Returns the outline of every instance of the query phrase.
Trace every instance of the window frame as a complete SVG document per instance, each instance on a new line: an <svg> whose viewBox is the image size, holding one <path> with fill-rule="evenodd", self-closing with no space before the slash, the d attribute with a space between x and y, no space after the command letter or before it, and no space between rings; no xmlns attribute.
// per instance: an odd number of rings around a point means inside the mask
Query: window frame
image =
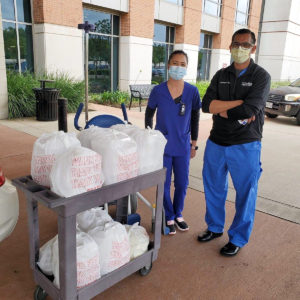
<svg viewBox="0 0 300 300"><path fill-rule="evenodd" d="M83 6L83 19L84 17L84 10L88 10L95 11L95 12L109 14L111 17L112 23L111 30L111 34L108 34L96 32L89 32L89 37L90 35L105 36L111 38L110 44L111 66L110 79L110 83L111 91L114 91L114 78L113 74L114 66L114 52L113 48L114 42L114 38L119 38L119 43L120 41L120 36L121 24L120 15L104 11L99 10L92 8ZM114 34L114 26L115 21L114 20L114 16L115 16L119 17L118 28L119 35ZM119 86L119 56L118 59L118 73L117 86Z"/></svg>
<svg viewBox="0 0 300 300"><path fill-rule="evenodd" d="M2 17L2 22L11 23L15 24L16 35L17 43L17 53L18 67L18 71L20 74L22 73L21 60L20 41L19 32L19 24L24 25L29 25L33 29L32 8L32 4L29 0L30 4L31 22L32 23L18 21L18 17L17 0L13 0L14 4L14 11L15 15L14 20L12 20L6 19ZM32 51L33 61L34 62L34 47L32 47ZM32 72L34 72L34 63L33 65ZM32 37L32 44L33 42L33 35ZM33 30L32 29L32 34L33 32Z"/></svg>
<svg viewBox="0 0 300 300"><path fill-rule="evenodd" d="M172 0L161 0L165 2L166 2L180 6L184 6L184 0L175 0L174 1L174 2ZM175 1L176 1L176 3L174 3Z"/></svg>
<svg viewBox="0 0 300 300"><path fill-rule="evenodd" d="M248 26L249 21L250 9L251 4L251 0L246 0L247 2L247 8L246 12L239 10L238 9L238 5L240 0L237 0L236 5L235 19L235 23L243 26L244 25ZM243 15L246 16L246 22L242 24L237 22L237 15L238 13Z"/></svg>
<svg viewBox="0 0 300 300"><path fill-rule="evenodd" d="M207 56L208 53L210 55L208 55L211 61L211 57L211 56L213 48L213 34L212 34L205 32L201 32L200 35L203 34L203 46L205 45L205 36L209 36L208 45L211 48L203 47L201 47L199 43L198 51L198 55L201 50L204 50ZM205 68L205 75L207 75L205 79L199 81L205 81L209 80L210 74L210 70L211 62L210 60L209 63ZM197 71L197 76L196 80L198 80L198 68L199 62L198 60ZM200 40L201 42L201 38L200 36Z"/></svg>
<svg viewBox="0 0 300 300"><path fill-rule="evenodd" d="M166 61L168 61L168 59L171 53L172 52L174 51L176 36L176 30L175 26L172 26L164 24L159 22L155 22L154 25L155 26L155 24L166 26L166 31L168 31L168 36L167 40L169 40L169 42L156 41L153 36L153 47L157 44L163 45L167 47L167 54ZM165 64L165 80L168 80L169 76L167 69L167 67ZM171 28L173 28L173 32L174 34L173 38L173 42L171 42L171 35L172 31ZM171 47L173 47L172 49L174 50L170 51ZM153 63L153 56L152 58L152 65ZM155 28L154 29L154 34L155 32ZM169 30L167 29L169 26ZM151 79L152 81L152 77L151 75Z"/></svg>
<svg viewBox="0 0 300 300"><path fill-rule="evenodd" d="M222 6L223 4L222 0L204 0L202 6L202 11L204 14L216 17L221 17L222 10ZM205 5L208 1L209 2L217 5L218 6L218 10L217 15L213 14L210 13L205 11Z"/></svg>

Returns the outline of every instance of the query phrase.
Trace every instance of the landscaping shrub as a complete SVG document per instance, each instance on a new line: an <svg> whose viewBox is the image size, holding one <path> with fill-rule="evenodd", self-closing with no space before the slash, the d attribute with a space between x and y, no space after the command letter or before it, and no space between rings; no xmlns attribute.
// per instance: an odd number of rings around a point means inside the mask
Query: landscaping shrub
<svg viewBox="0 0 300 300"><path fill-rule="evenodd" d="M9 119L27 117L31 117L36 115L36 102L34 93L32 89L40 87L39 79L51 79L56 81L53 83L46 83L46 87L50 87L60 89L60 97L68 98L68 112L75 112L84 98L84 88L85 86L83 81L75 81L66 74L60 73L53 74L35 75L31 73L24 73L20 74L13 71L7 71L8 101Z"/></svg>
<svg viewBox="0 0 300 300"><path fill-rule="evenodd" d="M202 99L210 83L211 82L205 81L199 81L194 84L198 89L201 99Z"/></svg>
<svg viewBox="0 0 300 300"><path fill-rule="evenodd" d="M90 95L90 99L94 102L104 105L120 105L121 103L125 103L126 106L129 102L130 97L128 92L125 92L117 90L118 91L112 92L106 91L100 94L94 94Z"/></svg>

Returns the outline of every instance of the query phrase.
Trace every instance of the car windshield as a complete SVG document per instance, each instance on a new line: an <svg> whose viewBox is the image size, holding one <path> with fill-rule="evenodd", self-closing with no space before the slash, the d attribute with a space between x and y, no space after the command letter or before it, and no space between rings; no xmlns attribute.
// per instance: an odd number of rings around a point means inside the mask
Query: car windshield
<svg viewBox="0 0 300 300"><path fill-rule="evenodd" d="M296 87L300 87L300 78L290 84L290 86Z"/></svg>

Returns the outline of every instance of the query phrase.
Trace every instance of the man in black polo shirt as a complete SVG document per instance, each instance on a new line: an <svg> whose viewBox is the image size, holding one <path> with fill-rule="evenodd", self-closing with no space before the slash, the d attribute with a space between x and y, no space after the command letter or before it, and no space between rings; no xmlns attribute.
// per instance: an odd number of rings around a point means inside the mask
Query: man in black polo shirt
<svg viewBox="0 0 300 300"><path fill-rule="evenodd" d="M262 172L260 160L262 131L264 120L264 109L270 87L270 75L253 61L250 57L256 50L254 33L247 29L240 29L233 34L230 49L233 61L229 67L219 70L213 78L203 99L202 106L203 112L209 112L213 114L213 126L205 148L203 172L203 179L206 202L206 214L205 218L208 228L203 234L198 236L199 242L207 242L223 234L225 218L225 204L228 187L228 172L230 173L236 192L236 211L234 219L228 231L229 241L219 252L224 256L234 256L248 241L253 227L257 194L258 181Z"/></svg>

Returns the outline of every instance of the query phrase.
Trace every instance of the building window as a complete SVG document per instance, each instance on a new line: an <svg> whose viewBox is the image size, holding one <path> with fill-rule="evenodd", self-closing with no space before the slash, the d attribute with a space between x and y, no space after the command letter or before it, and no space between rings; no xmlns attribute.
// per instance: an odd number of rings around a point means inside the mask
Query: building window
<svg viewBox="0 0 300 300"><path fill-rule="evenodd" d="M221 10L222 0L204 0L203 5L203 12L206 14L219 17L221 16Z"/></svg>
<svg viewBox="0 0 300 300"><path fill-rule="evenodd" d="M119 67L119 31L120 33L119 24L119 16L90 9L84 9L84 21L88 21L90 23L95 25L95 31L89 33L89 63L88 67L89 71L89 87L91 92L96 93L107 91L114 91L118 89Z"/></svg>
<svg viewBox="0 0 300 300"><path fill-rule="evenodd" d="M6 67L9 70L14 70L20 72L28 71L33 72L34 68L33 55L32 30L31 8L30 4L30 0L1 0L1 5L2 19L4 43Z"/></svg>
<svg viewBox="0 0 300 300"><path fill-rule="evenodd" d="M242 25L246 25L248 24L248 20L250 5L250 0L237 0L236 18L235 22L238 24Z"/></svg>
<svg viewBox="0 0 300 300"><path fill-rule="evenodd" d="M205 81L209 80L209 74L211 57L212 45L212 40L213 36L208 34L202 33L201 32L200 38L200 42L198 56L197 78L197 81Z"/></svg>
<svg viewBox="0 0 300 300"><path fill-rule="evenodd" d="M183 0L164 0L162 1L168 2L179 5L180 6L184 5L183 4Z"/></svg>
<svg viewBox="0 0 300 300"><path fill-rule="evenodd" d="M163 81L167 80L168 76L167 71L168 59L169 55L173 52L174 44L175 28L161 24L155 24L154 27L153 50L152 69L152 81L159 83L163 82Z"/></svg>

